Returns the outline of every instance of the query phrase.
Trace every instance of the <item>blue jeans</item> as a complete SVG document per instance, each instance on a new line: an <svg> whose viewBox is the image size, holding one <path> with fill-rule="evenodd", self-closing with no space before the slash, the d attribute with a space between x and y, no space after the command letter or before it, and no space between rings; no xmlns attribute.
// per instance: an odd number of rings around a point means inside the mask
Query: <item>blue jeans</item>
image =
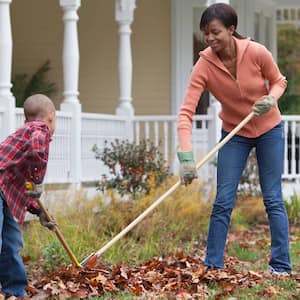
<svg viewBox="0 0 300 300"><path fill-rule="evenodd" d="M271 258L268 264L278 271L282 271L291 272L291 266L289 252L289 227L288 220L282 196L281 181L281 177L283 169L284 149L284 139L283 124L281 123L271 130L264 134L256 138L247 138L236 135L221 148L218 155L217 170L217 193L210 220L207 242L207 249L205 261L205 265L211 267L220 268L224 268L224 252L231 213L234 206L239 181L246 164L247 159L252 148L255 147L259 171L259 178L265 207L269 221L271 237ZM222 131L222 139L227 133Z"/></svg>
<svg viewBox="0 0 300 300"><path fill-rule="evenodd" d="M6 204L0 194L0 283L2 288L2 292L8 295L12 295L17 297L21 297L26 295L25 289L27 285L27 278L25 268L21 257L19 253L23 246L22 235L20 230L19 225L15 220L9 210Z"/></svg>

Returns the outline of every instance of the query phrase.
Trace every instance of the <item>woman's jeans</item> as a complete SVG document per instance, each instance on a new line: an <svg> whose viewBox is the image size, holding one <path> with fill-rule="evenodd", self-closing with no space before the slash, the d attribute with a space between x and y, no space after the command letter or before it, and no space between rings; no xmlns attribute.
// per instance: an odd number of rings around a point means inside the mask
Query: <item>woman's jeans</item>
<svg viewBox="0 0 300 300"><path fill-rule="evenodd" d="M3 199L0 193L0 263L0 281L2 292L8 295L13 295L17 297L21 297L26 295L25 289L27 285L27 278L26 273L22 259L19 253L23 246L22 235L18 224L13 217L8 209L7 205Z"/></svg>
<svg viewBox="0 0 300 300"><path fill-rule="evenodd" d="M265 207L269 220L271 236L271 259L268 264L278 271L282 271L291 272L291 266L289 252L289 228L287 216L283 200L281 186L281 177L283 169L284 149L284 139L283 124L281 123L269 131L256 138L247 138L236 135L221 148L218 155L217 170L217 193L211 216L208 234L207 245L207 251L205 261L205 265L217 268L224 268L224 252L231 213L234 206L238 184L246 163L250 150L255 146L259 172L259 178ZM227 132L222 131L222 139L226 136Z"/></svg>

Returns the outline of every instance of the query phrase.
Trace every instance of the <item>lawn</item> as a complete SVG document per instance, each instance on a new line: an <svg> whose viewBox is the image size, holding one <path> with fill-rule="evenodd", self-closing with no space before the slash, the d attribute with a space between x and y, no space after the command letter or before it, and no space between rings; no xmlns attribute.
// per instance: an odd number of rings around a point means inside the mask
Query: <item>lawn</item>
<svg viewBox="0 0 300 300"><path fill-rule="evenodd" d="M300 227L294 217L291 227L291 255L294 274L288 278L275 278L264 273L269 259L270 245L269 230L261 198L252 198L238 199L232 218L231 227L226 248L225 270L214 270L206 274L203 265L206 235L213 195L207 197L201 184L193 184L188 188L180 188L122 239L104 253L101 259L101 263L93 268L80 270L71 266L68 257L53 234L43 228L34 220L24 226L25 247L23 253L29 277L29 293L33 299L214 299L300 299L300 277L298 273L300 262ZM112 194L109 206L100 196L88 201L80 192L72 204L62 208L57 205L50 210L56 217L61 230L77 257L81 260L91 253L100 248L140 214L174 182L172 180L163 187L157 189L146 196L134 201L121 201Z"/></svg>

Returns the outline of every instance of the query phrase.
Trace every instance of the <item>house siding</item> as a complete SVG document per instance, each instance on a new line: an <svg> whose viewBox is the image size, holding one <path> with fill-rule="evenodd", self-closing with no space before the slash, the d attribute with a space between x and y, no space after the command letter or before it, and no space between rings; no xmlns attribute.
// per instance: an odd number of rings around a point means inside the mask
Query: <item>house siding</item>
<svg viewBox="0 0 300 300"><path fill-rule="evenodd" d="M41 1L33 0L19 1L13 0L11 4L11 16L13 44L12 74L27 74L30 76L48 59L50 60L52 69L49 73L49 79L57 84L60 92L60 94L55 100L56 104L60 97L63 86L62 75L62 68L61 64L62 50L63 31L62 12L59 6L59 1L45 0Z"/></svg>
<svg viewBox="0 0 300 300"><path fill-rule="evenodd" d="M115 1L109 0L83 0L78 11L79 18L78 27L79 45L80 49L79 98L82 104L82 110L86 112L107 113L114 113L118 103L119 91L118 68L118 56L119 44L118 25L115 19ZM170 57L171 51L170 0L143 0L138 2L134 15L131 40L132 44L133 74L132 92L134 109L136 114L170 114L170 84L171 70ZM54 100L57 110L62 100L63 84L62 61L63 33L64 29L62 19L63 13L58 0L33 0L19 1L13 0L11 6L11 12L13 43L13 74L25 73L30 75L49 58L52 68L47 77L58 85L59 91Z"/></svg>

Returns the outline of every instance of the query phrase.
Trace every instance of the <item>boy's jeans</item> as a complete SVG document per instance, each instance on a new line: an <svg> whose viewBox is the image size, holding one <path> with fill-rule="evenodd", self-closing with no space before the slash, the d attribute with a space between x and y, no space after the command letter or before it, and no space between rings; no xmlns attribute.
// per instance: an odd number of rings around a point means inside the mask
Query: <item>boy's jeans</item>
<svg viewBox="0 0 300 300"><path fill-rule="evenodd" d="M265 206L269 221L271 236L271 259L268 263L277 271L282 271L291 272L291 266L289 252L289 233L287 216L282 196L281 183L281 177L283 168L284 150L284 136L282 122L270 131L256 138L247 138L236 135L219 150L217 168L217 194L211 216L207 242L207 249L205 265L218 268L224 268L224 251L230 218L234 204L239 181L247 160L250 150L255 146L259 170L260 183ZM222 139L227 134L222 131Z"/></svg>
<svg viewBox="0 0 300 300"><path fill-rule="evenodd" d="M18 224L13 217L10 212L6 204L3 200L0 193L0 283L2 287L2 292L8 295L13 295L17 297L21 297L26 295L25 289L27 285L27 278L26 273L22 259L19 253L23 246L22 235Z"/></svg>

